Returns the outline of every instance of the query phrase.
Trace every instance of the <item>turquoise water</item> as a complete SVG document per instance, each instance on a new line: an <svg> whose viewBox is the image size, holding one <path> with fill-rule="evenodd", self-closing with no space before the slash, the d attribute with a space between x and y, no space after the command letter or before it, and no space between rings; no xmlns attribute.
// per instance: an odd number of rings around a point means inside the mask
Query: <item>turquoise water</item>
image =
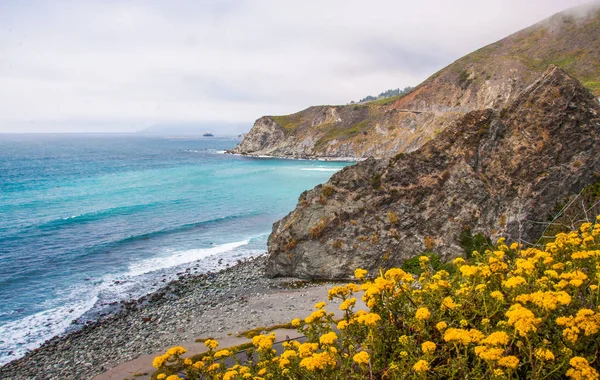
<svg viewBox="0 0 600 380"><path fill-rule="evenodd" d="M0 300L0 364L16 358L69 327L72 320L97 312L113 301L135 298L155 289L187 268L201 272L220 269L240 259L264 252L272 223L286 214L294 207L301 192L325 181L346 163L249 158L223 154L224 150L235 147L237 140L217 138L180 139L131 136L41 135L0 135Z"/></svg>

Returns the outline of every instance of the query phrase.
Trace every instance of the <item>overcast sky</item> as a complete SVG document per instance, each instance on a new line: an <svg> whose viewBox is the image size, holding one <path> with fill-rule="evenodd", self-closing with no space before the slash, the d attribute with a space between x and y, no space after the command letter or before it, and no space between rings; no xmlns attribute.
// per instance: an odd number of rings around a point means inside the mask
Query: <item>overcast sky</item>
<svg viewBox="0 0 600 380"><path fill-rule="evenodd" d="M317 104L342 104L392 88L416 85L431 74L467 53L567 8L587 3L579 0L394 0L388 1L318 0L285 1L238 0L208 1L149 0L57 1L0 0L0 132L129 132L159 124L169 125L214 122L244 122L246 131L259 116L290 113ZM216 128L215 133L239 132Z"/></svg>

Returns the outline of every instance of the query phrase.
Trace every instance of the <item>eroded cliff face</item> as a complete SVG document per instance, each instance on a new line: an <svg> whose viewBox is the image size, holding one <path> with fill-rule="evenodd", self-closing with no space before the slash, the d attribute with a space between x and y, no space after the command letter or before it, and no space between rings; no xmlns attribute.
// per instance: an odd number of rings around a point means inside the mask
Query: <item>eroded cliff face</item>
<svg viewBox="0 0 600 380"><path fill-rule="evenodd" d="M231 153L251 155L264 155L297 158L388 158L400 153L410 153L426 143L466 113L476 110L490 108L496 110L503 108L545 71L549 64L557 64L579 80L596 95L600 97L600 72L597 64L600 60L600 10L589 10L585 17L574 18L572 10L561 13L469 54L431 76L408 95L365 104L311 107L295 114L284 116L266 116L259 119L241 143Z"/></svg>
<svg viewBox="0 0 600 380"><path fill-rule="evenodd" d="M461 112L448 112L438 115L428 112L410 112L406 110L386 109L373 105L357 105L353 106L321 106L313 107L294 115L274 117L266 116L257 120L254 126L239 145L229 153L259 156L275 156L295 158L349 158L384 157L396 152L409 152L416 149L437 131L441 130L450 122L460 116Z"/></svg>
<svg viewBox="0 0 600 380"><path fill-rule="evenodd" d="M240 144L236 148L236 152L242 154L248 154L256 152L262 152L265 154L270 154L270 151L275 147L283 143L285 139L285 134L283 129L269 117L262 117L256 121L250 133L246 135Z"/></svg>
<svg viewBox="0 0 600 380"><path fill-rule="evenodd" d="M548 216L559 199L599 180L600 166L600 107L595 97L577 81L559 68L552 66L539 79L499 110L489 109L470 112L455 120L440 134L412 153L381 160L370 159L344 169L334 175L328 183L303 193L295 210L274 225L269 241L268 276L295 276L307 278L340 279L350 277L356 266L371 270L401 265L404 260L425 251L434 251L446 260L464 253L459 244L460 233L466 228L493 238L502 235L512 240L531 241L541 234L545 224L537 222Z"/></svg>

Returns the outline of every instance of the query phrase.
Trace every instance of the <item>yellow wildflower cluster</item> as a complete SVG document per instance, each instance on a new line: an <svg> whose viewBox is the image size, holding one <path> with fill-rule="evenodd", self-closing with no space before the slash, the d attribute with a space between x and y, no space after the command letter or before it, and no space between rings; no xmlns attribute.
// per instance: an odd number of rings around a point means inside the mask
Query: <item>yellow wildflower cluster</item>
<svg viewBox="0 0 600 380"><path fill-rule="evenodd" d="M332 378L423 379L427 378L460 379L600 379L598 371L600 346L600 218L593 223L585 223L576 231L560 234L543 246L527 247L502 239L485 252L474 252L472 259L457 258L439 271L434 271L428 257L419 260L422 271L420 278L395 267L376 274L358 268L354 274L360 283L335 286L328 293L328 300L340 300L341 319L336 320L324 302L317 302L315 311L304 319L293 319L292 324L307 339L301 343L293 340L275 344L275 335L260 335L252 339L254 356L251 360L230 350L213 351L219 344L213 340L206 341L209 352L199 359L181 357L186 351L179 346L154 359L158 379L185 374L185 379L327 379ZM361 296L368 309L357 311L357 299Z"/></svg>
<svg viewBox="0 0 600 380"><path fill-rule="evenodd" d="M258 350L262 350L264 351L269 350L272 348L274 340L275 340L275 334L272 334L268 335L259 335L252 338L252 343Z"/></svg>
<svg viewBox="0 0 600 380"><path fill-rule="evenodd" d="M187 352L187 350L180 346L176 346L171 348L163 355L154 358L152 365L156 368L159 368L165 365L171 361L177 361L181 355Z"/></svg>
<svg viewBox="0 0 600 380"><path fill-rule="evenodd" d="M363 351L361 351L353 356L353 361L361 365L368 364L369 362L369 355L367 352Z"/></svg>

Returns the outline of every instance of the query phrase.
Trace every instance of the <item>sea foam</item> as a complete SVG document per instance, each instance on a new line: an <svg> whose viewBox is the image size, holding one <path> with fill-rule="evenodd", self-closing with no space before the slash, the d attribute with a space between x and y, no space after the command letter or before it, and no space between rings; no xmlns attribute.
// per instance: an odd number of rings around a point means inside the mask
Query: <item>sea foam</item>
<svg viewBox="0 0 600 380"><path fill-rule="evenodd" d="M167 256L159 257L143 260L139 262L130 264L127 276L138 276L147 273L159 270L173 267L200 260L213 255L222 254L248 244L250 240L241 241L224 244L209 248L195 249L181 251L170 254Z"/></svg>
<svg viewBox="0 0 600 380"><path fill-rule="evenodd" d="M317 167L313 168L302 168L299 170L306 171L315 171L332 172L336 172L340 170L340 168L324 168Z"/></svg>

